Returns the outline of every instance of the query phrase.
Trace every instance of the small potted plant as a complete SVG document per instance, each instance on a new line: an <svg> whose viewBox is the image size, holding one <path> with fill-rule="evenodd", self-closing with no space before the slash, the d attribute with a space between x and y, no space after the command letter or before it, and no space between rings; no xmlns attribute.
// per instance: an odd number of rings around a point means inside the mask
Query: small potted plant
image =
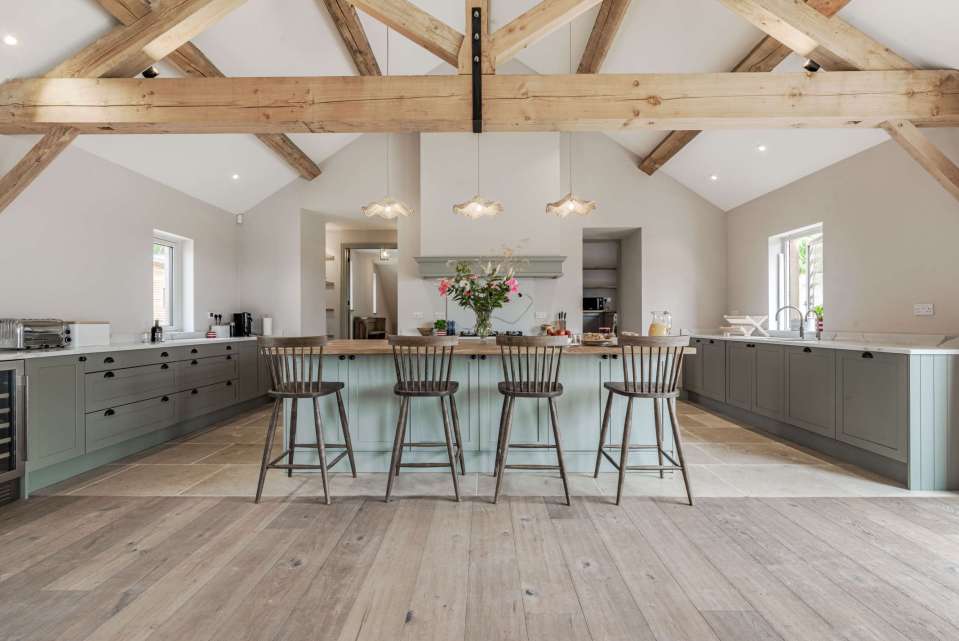
<svg viewBox="0 0 959 641"><path fill-rule="evenodd" d="M439 319L434 322L434 335L441 336L447 335L447 321L444 319Z"/></svg>

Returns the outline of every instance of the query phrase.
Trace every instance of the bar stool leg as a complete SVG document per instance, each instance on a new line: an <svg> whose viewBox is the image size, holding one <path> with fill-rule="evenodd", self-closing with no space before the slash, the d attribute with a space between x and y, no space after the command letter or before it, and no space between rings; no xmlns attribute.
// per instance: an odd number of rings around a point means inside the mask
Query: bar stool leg
<svg viewBox="0 0 959 641"><path fill-rule="evenodd" d="M658 465L662 468L664 462L662 445L663 439L663 422L661 400L654 397L653 402L657 445ZM660 479L664 478L664 471L660 469L659 473Z"/></svg>
<svg viewBox="0 0 959 641"><path fill-rule="evenodd" d="M298 399L294 398L291 401L290 433L288 463L289 465L293 465L294 459L294 452L296 445L297 413ZM288 477L292 477L293 469L289 467L287 471Z"/></svg>
<svg viewBox="0 0 959 641"><path fill-rule="evenodd" d="M406 410L409 400L406 396L401 398L391 460L388 477L387 489L386 490L385 502L389 503L395 476L395 472L398 462L399 451L401 446L404 429Z"/></svg>
<svg viewBox="0 0 959 641"><path fill-rule="evenodd" d="M324 492L325 502L328 506L331 502L329 487L329 483L324 433L324 428L317 397L313 397L312 400L318 453Z"/></svg>
<svg viewBox="0 0 959 641"><path fill-rule="evenodd" d="M506 412L504 423L502 443L500 450L499 460L493 504L497 503L505 471L509 448L509 440L511 435L512 421L512 406L514 401L513 397L509 396L509 405Z"/></svg>
<svg viewBox="0 0 959 641"><path fill-rule="evenodd" d="M629 444L631 428L633 403L634 399L630 397L627 402L627 409L624 426L623 438L621 448L620 465L617 490L616 505L620 505L629 456Z"/></svg>
<svg viewBox="0 0 959 641"><path fill-rule="evenodd" d="M598 478L601 463L604 444L608 433L613 399L613 392L609 390L603 416L601 431L599 438L599 444L594 474L594 478Z"/></svg>
<svg viewBox="0 0 959 641"><path fill-rule="evenodd" d="M684 457L681 434L676 411L676 398L670 398L667 402L675 442L675 446L683 477L684 483L686 488L689 505L693 506L693 496L691 489L687 465Z"/></svg>
<svg viewBox="0 0 959 641"><path fill-rule="evenodd" d="M571 505L567 476L565 467L558 422L558 415L554 398L548 398L551 420L554 436L560 474L563 482L567 506Z"/></svg>
<svg viewBox="0 0 959 641"><path fill-rule="evenodd" d="M509 396L503 395L503 402L501 410L501 414L494 458L494 469L493 473L494 477L498 475L504 429L508 407L510 400Z"/></svg>
<svg viewBox="0 0 959 641"><path fill-rule="evenodd" d="M255 504L260 502L273 446L278 419L279 412L282 402L280 399L275 399L270 421L265 440L264 450L262 460L257 489L255 497Z"/></svg>
<svg viewBox="0 0 959 641"><path fill-rule="evenodd" d="M342 432L343 434L353 478L357 476L355 461L348 421L341 393L338 389L336 395L339 416Z"/></svg>
<svg viewBox="0 0 959 641"><path fill-rule="evenodd" d="M453 450L451 429L450 424L450 420L447 411L446 404L442 396L439 399L443 421L444 433L448 454L450 469L453 482L455 501L460 502L460 496L458 482L458 477L456 471L456 458Z"/></svg>
<svg viewBox="0 0 959 641"><path fill-rule="evenodd" d="M463 442L460 429L459 417L456 403L454 395L450 395L450 406L455 439L458 450L458 457L460 465L461 474L465 476L465 458L463 446Z"/></svg>

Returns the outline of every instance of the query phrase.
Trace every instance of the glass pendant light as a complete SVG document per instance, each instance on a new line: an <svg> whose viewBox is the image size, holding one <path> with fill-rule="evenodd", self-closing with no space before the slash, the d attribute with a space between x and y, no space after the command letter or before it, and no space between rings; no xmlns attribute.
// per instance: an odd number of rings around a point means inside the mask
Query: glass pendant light
<svg viewBox="0 0 959 641"><path fill-rule="evenodd" d="M386 196L378 201L371 202L362 208L363 214L368 217L378 217L388 220L393 220L399 217L409 217L415 213L413 209L403 202L396 199L389 195L391 191L391 140L392 134L387 133L386 146ZM389 29L387 29L387 77L389 73L390 55L389 57L390 46Z"/></svg>
<svg viewBox="0 0 959 641"><path fill-rule="evenodd" d="M490 200L479 195L480 189L480 141L479 134L475 134L476 144L476 178L477 185L476 190L477 194L470 200L463 203L455 204L452 209L454 213L475 220L483 217L492 216L496 216L502 213L504 209L501 203L497 201Z"/></svg>
<svg viewBox="0 0 959 641"><path fill-rule="evenodd" d="M560 200L546 204L546 214L556 216L560 218L566 218L573 213L579 216L589 216L597 207L597 202L579 199L574 195L573 182L573 170L574 156L572 146L572 132L566 136L568 140L568 172L569 192ZM572 75L572 28L570 25L569 50L569 68Z"/></svg>

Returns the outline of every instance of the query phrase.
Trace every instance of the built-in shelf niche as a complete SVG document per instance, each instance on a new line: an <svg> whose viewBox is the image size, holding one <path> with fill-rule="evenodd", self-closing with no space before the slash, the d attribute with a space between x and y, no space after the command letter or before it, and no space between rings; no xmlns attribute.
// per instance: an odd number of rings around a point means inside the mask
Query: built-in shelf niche
<svg viewBox="0 0 959 641"><path fill-rule="evenodd" d="M583 233L582 274L584 298L606 298L610 300L605 310L582 310L584 332L598 331L602 327L624 327L624 311L629 311L632 316L639 316L637 309L641 294L641 279L635 271L636 262L632 256L624 256L625 247L632 252L638 252L639 228L600 229L586 228ZM634 327L638 318L625 319L629 328ZM624 264L633 265L633 271L628 274L624 271Z"/></svg>

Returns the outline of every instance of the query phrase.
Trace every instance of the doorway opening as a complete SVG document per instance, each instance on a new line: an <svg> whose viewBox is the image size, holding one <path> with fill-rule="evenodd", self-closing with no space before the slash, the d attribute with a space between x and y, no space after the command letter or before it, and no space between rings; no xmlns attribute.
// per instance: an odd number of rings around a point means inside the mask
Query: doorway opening
<svg viewBox="0 0 959 641"><path fill-rule="evenodd" d="M397 302L399 253L395 242L345 243L341 246L344 269L341 270L340 294L340 308L344 311L340 316L339 336L351 339L385 339L387 335L397 333Z"/></svg>

